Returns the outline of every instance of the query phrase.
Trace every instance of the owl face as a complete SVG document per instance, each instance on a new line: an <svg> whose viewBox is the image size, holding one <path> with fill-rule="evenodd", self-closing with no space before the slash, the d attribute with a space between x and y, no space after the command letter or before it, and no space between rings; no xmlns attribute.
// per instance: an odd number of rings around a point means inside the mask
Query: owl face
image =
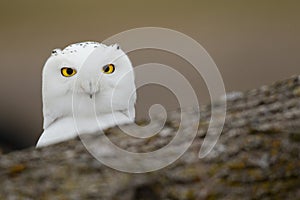
<svg viewBox="0 0 300 200"><path fill-rule="evenodd" d="M60 118L74 115L74 109L79 117L84 117L114 112L118 111L123 112L131 118L134 118L134 105L136 98L133 68L129 59L125 53L116 45L108 46L94 42L85 42L71 45L62 50L58 49L53 50L52 54L45 64L43 71L43 100L44 128L50 125L51 123Z"/></svg>

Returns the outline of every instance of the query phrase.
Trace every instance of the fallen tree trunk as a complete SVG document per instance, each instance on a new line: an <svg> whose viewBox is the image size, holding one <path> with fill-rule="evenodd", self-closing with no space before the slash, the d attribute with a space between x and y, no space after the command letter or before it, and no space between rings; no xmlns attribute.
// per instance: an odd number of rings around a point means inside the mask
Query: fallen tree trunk
<svg viewBox="0 0 300 200"><path fill-rule="evenodd" d="M120 199L124 200L139 199L299 199L300 193L300 75L286 80L243 93L231 93L228 98L226 122L221 136L213 150L208 156L202 159L198 159L198 152L205 136L210 117L210 106L201 107L201 119L198 133L193 143L180 159L168 166L160 170L147 173L135 174L120 172L103 165L90 154L78 139L40 149L33 148L2 155L0 161L0 199ZM172 138L180 119L178 111L168 113L169 118L162 131L150 139L137 140L122 134L118 128L112 128L106 131L111 140L122 148L135 152L145 152L155 150L167 144ZM102 140L103 136L87 136L93 140Z"/></svg>

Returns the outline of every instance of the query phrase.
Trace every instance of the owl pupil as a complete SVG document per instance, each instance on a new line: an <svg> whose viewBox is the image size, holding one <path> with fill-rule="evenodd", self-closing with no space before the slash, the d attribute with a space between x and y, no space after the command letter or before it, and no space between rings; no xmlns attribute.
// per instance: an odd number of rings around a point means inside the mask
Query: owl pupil
<svg viewBox="0 0 300 200"><path fill-rule="evenodd" d="M109 66L108 65L106 66L105 67L104 71L107 72L109 72Z"/></svg>
<svg viewBox="0 0 300 200"><path fill-rule="evenodd" d="M68 68L66 72L67 72L68 75L71 75L73 73L73 69L69 68Z"/></svg>

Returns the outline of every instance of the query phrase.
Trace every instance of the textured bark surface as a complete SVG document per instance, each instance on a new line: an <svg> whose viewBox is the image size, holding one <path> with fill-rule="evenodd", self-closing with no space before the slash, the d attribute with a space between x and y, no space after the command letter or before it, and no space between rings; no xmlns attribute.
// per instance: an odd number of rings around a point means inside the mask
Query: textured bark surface
<svg viewBox="0 0 300 200"><path fill-rule="evenodd" d="M201 119L198 133L193 143L180 159L169 166L160 170L148 173L134 174L120 172L105 166L91 156L81 142L77 139L40 149L33 148L2 155L0 161L0 199L120 199L124 200L139 199L299 199L300 195L300 85L300 75L286 80L243 93L236 92L228 95L228 100L226 122L221 137L211 153L203 159L198 159L198 152L205 136L210 117L210 106L201 107ZM147 139L136 139L126 136L117 128L112 128L106 131L106 135L116 144L122 148L134 152L149 152L160 148L169 143L175 134L180 122L180 113L176 111L168 113L169 118L164 128L156 135ZM104 136L97 136L87 136L88 141L101 141ZM191 109L185 113L192 119L195 113ZM187 122L185 131L190 130ZM158 118L156 123L160 123Z"/></svg>

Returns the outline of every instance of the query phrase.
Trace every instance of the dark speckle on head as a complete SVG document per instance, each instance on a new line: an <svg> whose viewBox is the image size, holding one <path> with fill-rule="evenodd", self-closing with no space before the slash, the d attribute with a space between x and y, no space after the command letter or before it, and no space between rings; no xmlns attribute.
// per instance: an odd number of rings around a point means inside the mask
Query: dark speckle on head
<svg viewBox="0 0 300 200"><path fill-rule="evenodd" d="M96 42L80 42L82 43L78 43L71 45L70 45L66 47L62 50L58 49L53 49L58 51L54 54L53 54L54 56L60 54L66 54L64 55L73 54L79 52L83 49L92 48L97 48L103 46L103 47L105 46L106 48L106 45ZM117 47L117 45L114 45L115 50Z"/></svg>
<svg viewBox="0 0 300 200"><path fill-rule="evenodd" d="M51 52L51 53L53 56L57 56L61 51L61 49L53 49Z"/></svg>

